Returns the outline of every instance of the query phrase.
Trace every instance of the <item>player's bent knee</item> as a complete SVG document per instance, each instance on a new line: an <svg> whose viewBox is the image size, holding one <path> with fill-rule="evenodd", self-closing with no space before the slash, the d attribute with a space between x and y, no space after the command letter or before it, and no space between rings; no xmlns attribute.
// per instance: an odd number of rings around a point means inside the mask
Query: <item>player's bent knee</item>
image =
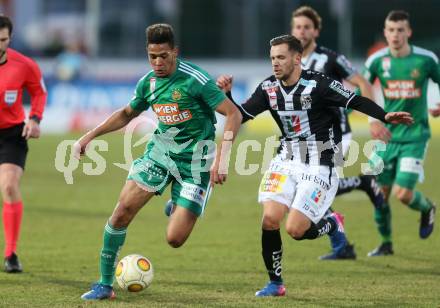
<svg viewBox="0 0 440 308"><path fill-rule="evenodd" d="M185 242L185 239L180 238L171 236L167 236L167 243L173 248L178 248L182 246Z"/></svg>
<svg viewBox="0 0 440 308"><path fill-rule="evenodd" d="M395 195L397 199L401 202L405 204L409 204L410 203L413 196L413 192L411 190L402 188L400 188L396 190Z"/></svg>
<svg viewBox="0 0 440 308"><path fill-rule="evenodd" d="M280 229L280 221L275 217L268 215L264 215L262 221L262 228L265 230L276 230Z"/></svg>
<svg viewBox="0 0 440 308"><path fill-rule="evenodd" d="M292 226L286 226L286 230L287 232L292 238L296 240L300 240L303 239L304 234L306 230L305 231L302 227L294 225L290 225Z"/></svg>
<svg viewBox="0 0 440 308"><path fill-rule="evenodd" d="M19 188L17 184L13 183L4 183L6 184L2 185L2 194L9 199L14 199L19 193Z"/></svg>

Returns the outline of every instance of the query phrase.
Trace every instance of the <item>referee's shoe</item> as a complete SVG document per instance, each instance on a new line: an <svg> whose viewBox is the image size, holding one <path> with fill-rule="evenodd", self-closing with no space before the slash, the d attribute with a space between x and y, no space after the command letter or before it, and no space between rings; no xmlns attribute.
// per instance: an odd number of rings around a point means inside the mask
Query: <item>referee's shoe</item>
<svg viewBox="0 0 440 308"><path fill-rule="evenodd" d="M22 271L22 266L19 260L17 255L14 253L11 254L11 255L5 258L4 268L5 272L10 273L21 273Z"/></svg>

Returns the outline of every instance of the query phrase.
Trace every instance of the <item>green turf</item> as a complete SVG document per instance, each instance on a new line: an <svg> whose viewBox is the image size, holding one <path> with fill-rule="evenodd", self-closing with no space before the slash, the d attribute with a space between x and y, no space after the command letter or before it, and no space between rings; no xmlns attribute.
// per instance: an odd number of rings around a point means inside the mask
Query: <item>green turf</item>
<svg viewBox="0 0 440 308"><path fill-rule="evenodd" d="M284 248L283 271L288 296L281 298L255 299L254 292L268 281L260 254L260 207L256 202L258 185L261 175L239 176L232 173L224 187L216 187L204 218L200 220L187 243L180 249L170 248L165 241L165 230L167 219L163 214L163 205L168 196L157 197L141 211L130 227L122 255L140 253L151 259L155 270L155 278L150 288L136 295L116 289L118 300L91 304L82 302L79 297L98 276L98 259L103 227L113 208L127 173L112 164L124 162L122 148L122 135L115 134L108 138L110 151L103 153L107 160L107 172L98 176L85 176L79 169L74 173L74 185L67 185L62 174L54 169L55 149L60 140L73 136L46 136L30 144L31 149L25 176L22 183L25 211L19 252L25 272L19 276L0 273L0 307L61 307L106 306L125 307L200 306L252 307L333 306L410 307L421 306L432 307L440 305L440 238L438 229L427 241L418 239L418 213L407 209L396 201L392 200L395 256L372 259L366 257L367 252L380 243L372 218L373 210L365 196L358 192L336 199L335 208L345 214L347 231L351 241L355 242L358 261L326 262L318 261L317 257L329 250L327 239L297 242L288 238L283 231ZM426 184L419 187L433 200L440 200L438 163L435 156L440 152L440 142L432 140L426 165ZM261 161L261 154L251 154L247 162L254 163ZM347 171L354 175L356 167ZM143 150L138 146L137 153Z"/></svg>

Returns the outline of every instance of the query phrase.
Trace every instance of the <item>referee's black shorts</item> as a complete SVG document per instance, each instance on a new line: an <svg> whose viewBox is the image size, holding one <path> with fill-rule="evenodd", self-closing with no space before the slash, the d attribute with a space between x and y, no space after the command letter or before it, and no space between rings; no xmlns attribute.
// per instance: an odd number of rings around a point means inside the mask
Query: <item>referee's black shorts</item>
<svg viewBox="0 0 440 308"><path fill-rule="evenodd" d="M11 163L19 166L24 169L27 155L28 151L28 146L27 141L22 135L24 123L19 124L8 128L0 129L0 164L7 163Z"/></svg>

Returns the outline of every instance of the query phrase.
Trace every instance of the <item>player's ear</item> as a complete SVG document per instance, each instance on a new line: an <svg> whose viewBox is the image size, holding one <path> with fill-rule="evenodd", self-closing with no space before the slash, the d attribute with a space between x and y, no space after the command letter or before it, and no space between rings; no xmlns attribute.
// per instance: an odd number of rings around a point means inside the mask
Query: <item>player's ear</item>
<svg viewBox="0 0 440 308"><path fill-rule="evenodd" d="M298 52L295 52L294 55L294 60L296 65L300 65L301 64L301 60L302 54Z"/></svg>

